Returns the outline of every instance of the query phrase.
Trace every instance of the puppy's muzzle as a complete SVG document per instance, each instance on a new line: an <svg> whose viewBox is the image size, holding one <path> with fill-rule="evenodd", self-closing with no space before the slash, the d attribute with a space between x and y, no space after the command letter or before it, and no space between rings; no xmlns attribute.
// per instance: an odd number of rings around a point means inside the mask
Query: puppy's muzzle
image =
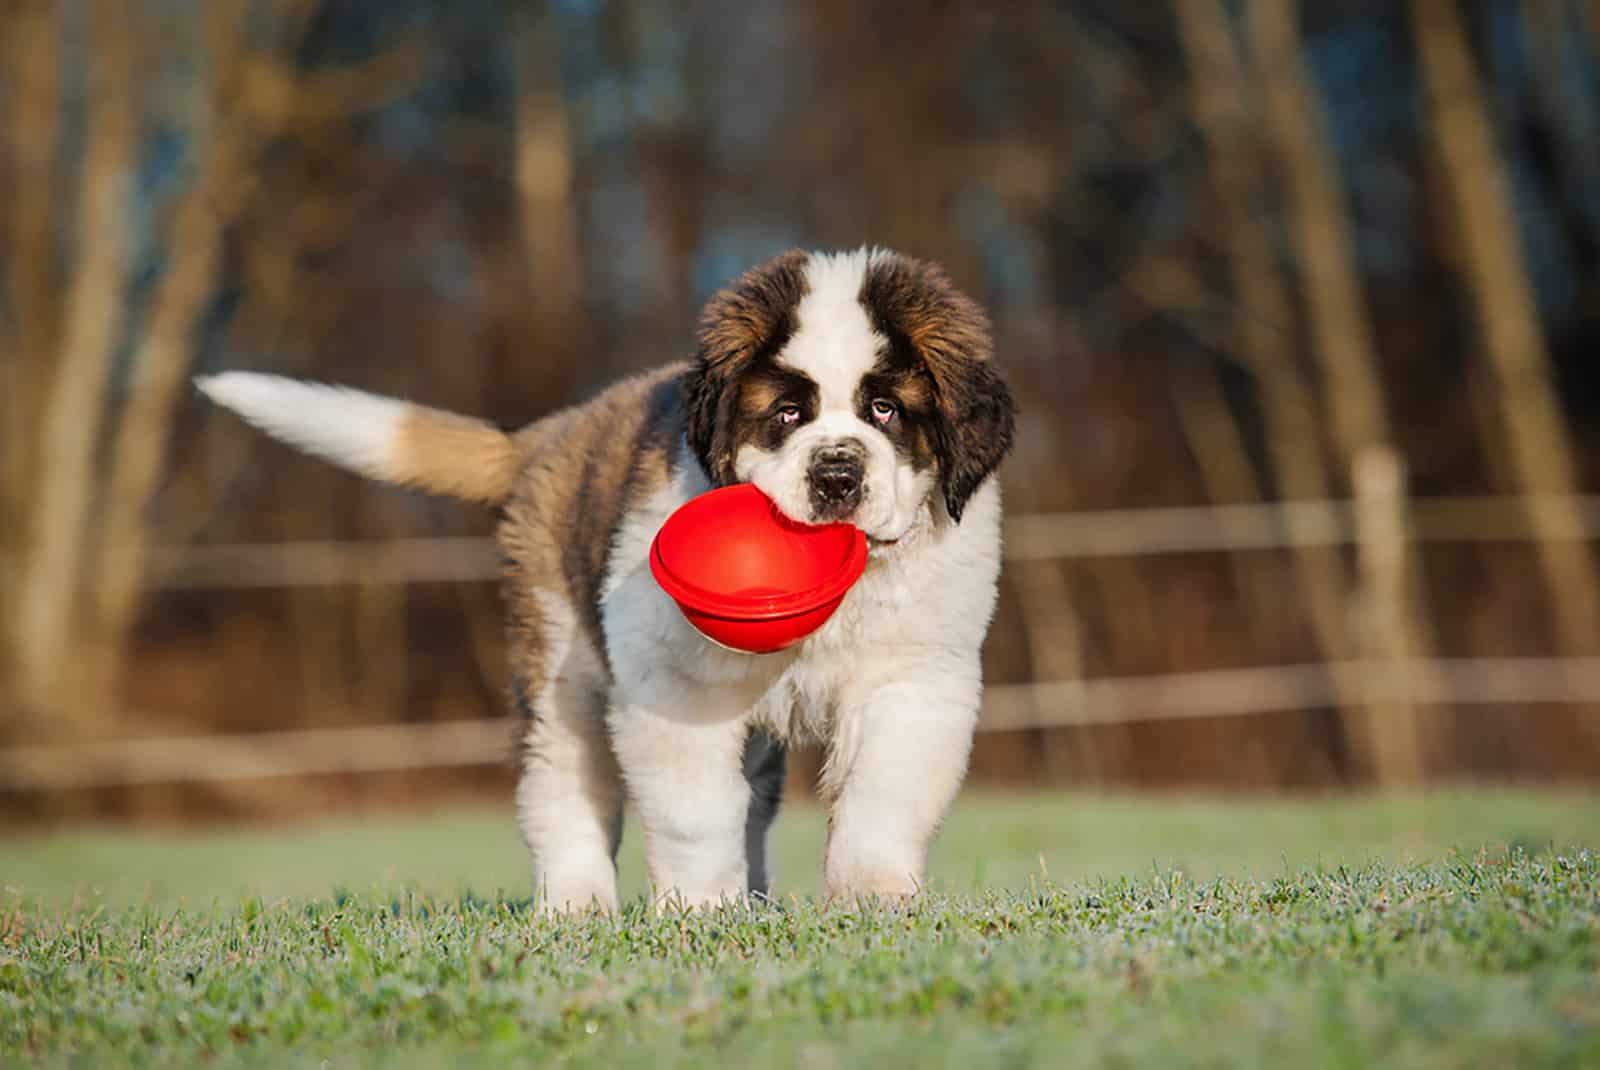
<svg viewBox="0 0 1600 1070"><path fill-rule="evenodd" d="M813 453L808 471L809 496L814 516L819 521L840 520L852 514L861 502L863 496L865 469L863 452L859 447L849 444L823 446Z"/></svg>

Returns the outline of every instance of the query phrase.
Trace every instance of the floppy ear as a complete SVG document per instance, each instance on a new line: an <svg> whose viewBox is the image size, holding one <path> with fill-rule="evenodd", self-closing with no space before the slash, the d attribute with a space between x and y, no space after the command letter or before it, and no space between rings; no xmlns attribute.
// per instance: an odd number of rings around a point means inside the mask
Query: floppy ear
<svg viewBox="0 0 1600 1070"><path fill-rule="evenodd" d="M700 356L696 359L686 375L683 386L686 415L686 438L691 449L714 486L724 486L736 481L733 470L734 448L731 431L738 395L737 384L718 372L717 366Z"/></svg>
<svg viewBox="0 0 1600 1070"><path fill-rule="evenodd" d="M947 362L943 375L934 374L938 388L940 417L937 444L942 489L948 514L958 523L970 498L993 472L1013 447L1016 407L1010 389L990 362L969 359Z"/></svg>
<svg viewBox="0 0 1600 1070"><path fill-rule="evenodd" d="M981 306L958 290L938 264L893 254L872 263L862 292L879 332L904 342L921 358L936 392L935 452L939 463L941 487L949 516L959 522L968 501L1009 452L1013 444L1016 409L1012 394L991 359L992 345L989 319Z"/></svg>
<svg viewBox="0 0 1600 1070"><path fill-rule="evenodd" d="M780 351L793 331L793 311L807 288L803 269L809 254L793 249L748 272L709 300L701 315L696 358L684 381L687 441L715 486L735 482L733 463L737 446L733 434L741 374L759 357Z"/></svg>

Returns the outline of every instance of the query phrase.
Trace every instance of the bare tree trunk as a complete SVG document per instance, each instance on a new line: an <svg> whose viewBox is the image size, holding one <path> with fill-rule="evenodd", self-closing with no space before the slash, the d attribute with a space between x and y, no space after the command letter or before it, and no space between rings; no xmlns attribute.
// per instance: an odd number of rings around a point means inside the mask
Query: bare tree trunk
<svg viewBox="0 0 1600 1070"><path fill-rule="evenodd" d="M1502 418L1507 426L1510 456L1523 492L1534 496L1528 506L1563 651L1573 655L1594 651L1600 624L1600 584L1588 544L1560 537L1581 523L1580 508L1571 498L1581 486L1574 450L1550 374L1546 351L1516 229L1511 194L1465 34L1455 7L1449 0L1412 0L1409 7L1440 166L1451 194L1466 273L1476 293L1486 352L1499 380Z"/></svg>
<svg viewBox="0 0 1600 1070"><path fill-rule="evenodd" d="M1519 482L1510 457L1506 429L1496 400L1497 386L1493 372L1481 366L1469 370L1466 394L1472 411L1472 424L1476 430L1490 493L1514 493Z"/></svg>
<svg viewBox="0 0 1600 1070"><path fill-rule="evenodd" d="M1291 0L1253 0L1249 8L1256 62L1261 70L1268 125L1289 179L1291 233L1298 265L1306 278L1307 311L1327 388L1328 405L1341 455L1348 464L1365 448L1389 439L1390 433L1376 362L1372 329L1361 290L1353 238L1324 116L1304 63L1298 25L1298 5Z"/></svg>
<svg viewBox="0 0 1600 1070"><path fill-rule="evenodd" d="M55 350L58 266L53 243L57 181L55 156L61 121L61 27L56 5L42 1L18 5L0 18L0 40L4 41L6 100L11 106L0 122L5 138L5 172L0 181L9 192L9 211L4 215L6 288L9 292L9 316L0 319L0 349L8 355L0 361L0 588L16 591L28 543L27 504L35 473L37 411Z"/></svg>
<svg viewBox="0 0 1600 1070"><path fill-rule="evenodd" d="M139 116L134 54L129 30L130 12L123 0L98 0L95 6L94 87L80 194L77 262L67 304L67 317L58 371L43 416L38 493L32 512L35 523L29 561L14 608L21 682L26 705L68 717L80 712L63 685L81 679L82 667L72 664L95 478L94 459L100 433L105 392L124 317L124 284L129 236L126 218Z"/></svg>
<svg viewBox="0 0 1600 1070"><path fill-rule="evenodd" d="M573 369L584 359L587 335L581 290L579 246L572 188L573 180L565 102L559 79L560 46L551 6L538 5L518 15L516 53L515 173L520 204L518 214L529 273L534 309L529 321L529 341L533 344L537 370L546 386L539 396L560 397L574 381Z"/></svg>
<svg viewBox="0 0 1600 1070"><path fill-rule="evenodd" d="M1263 395L1269 448L1285 499L1327 499L1333 484L1318 438L1319 415L1313 393L1294 363L1290 342L1294 313L1287 287L1277 268L1270 235L1258 215L1261 194L1256 146L1243 134L1247 127L1245 93L1239 81L1241 62L1221 0L1179 0L1179 27L1190 66L1197 120L1206 140L1220 207L1220 221L1235 286L1241 354L1257 376ZM1339 554L1326 546L1298 545L1291 552L1313 627L1326 658L1342 661L1354 652L1345 613L1350 583ZM1346 734L1357 737L1360 697L1336 679Z"/></svg>
<svg viewBox="0 0 1600 1070"><path fill-rule="evenodd" d="M1186 438L1195 457L1208 498L1213 504L1260 503L1266 498L1250 459L1243 435L1228 405L1216 368L1208 366L1204 371L1180 378L1176 408ZM1276 591L1284 580L1282 563L1250 551L1234 551L1228 556L1238 596L1246 610L1250 629L1257 642L1266 645L1281 632L1281 600Z"/></svg>
<svg viewBox="0 0 1600 1070"><path fill-rule="evenodd" d="M144 515L162 474L174 411L192 361L196 330L212 296L223 231L247 196L246 149L254 134L237 128L250 125L250 115L232 115L232 129L223 129L223 82L242 51L238 38L240 5L219 0L208 10L209 67L204 113L191 137L205 146L201 173L178 207L169 244L168 267L159 285L147 326L133 353L129 393L115 441L96 571L95 626L108 651L121 652L141 600L148 538Z"/></svg>
<svg viewBox="0 0 1600 1070"><path fill-rule="evenodd" d="M1362 290L1356 243L1323 108L1306 65L1299 27L1299 5L1291 0L1254 0L1249 8L1256 60L1261 72L1270 130L1287 173L1296 261L1306 283L1306 305L1325 386L1324 394L1343 468L1352 474L1370 450L1390 448L1392 430L1385 403L1372 325ZM1412 587L1401 605L1407 646L1423 658L1437 649L1425 613L1427 605L1419 554L1411 543L1400 544L1407 559L1396 571Z"/></svg>
<svg viewBox="0 0 1600 1070"><path fill-rule="evenodd" d="M308 95L304 106L320 119L372 97L381 98L396 76L391 66L408 72L407 49L394 50L400 60L374 63L370 69L323 72L316 84L306 87L272 57L252 57L246 46L245 5L237 0L215 0L208 9L206 30L209 65L205 110L192 136L205 145L201 173L178 207L170 241L169 266L160 284L148 325L134 352L130 392L117 435L107 490L107 511L96 565L95 630L109 658L123 654L144 594L150 532L145 515L160 483L174 418L193 359L197 332L212 298L225 231L247 204L254 184L251 165L259 149L296 116L302 87ZM282 12L279 50L289 51L300 38L314 5L298 0Z"/></svg>

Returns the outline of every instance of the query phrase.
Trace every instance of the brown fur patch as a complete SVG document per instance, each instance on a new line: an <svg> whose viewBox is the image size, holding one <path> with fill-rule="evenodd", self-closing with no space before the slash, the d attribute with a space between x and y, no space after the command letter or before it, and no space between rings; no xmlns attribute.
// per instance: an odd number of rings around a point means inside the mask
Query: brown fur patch
<svg viewBox="0 0 1600 1070"><path fill-rule="evenodd" d="M758 379L741 384L738 406L741 415L747 418L759 417L781 401L784 389L780 383L766 379Z"/></svg>
<svg viewBox="0 0 1600 1070"><path fill-rule="evenodd" d="M396 432L388 460L396 482L425 491L495 506L507 499L524 458L510 435L484 421L423 406L408 407Z"/></svg>
<svg viewBox="0 0 1600 1070"><path fill-rule="evenodd" d="M989 319L980 306L958 290L938 265L894 254L871 265L863 282L860 298L877 331L889 341L882 362L886 374L902 374L908 384L916 377L907 373L918 362L926 371L938 416L930 425L947 511L958 521L967 501L1011 449L1014 437L1016 403L993 362Z"/></svg>
<svg viewBox="0 0 1600 1070"><path fill-rule="evenodd" d="M594 649L607 658L599 604L614 534L628 512L669 482L684 422L682 387L686 364L677 364L618 383L584 405L554 414L517 433L517 449L527 460L503 515L497 535L505 558L508 621L511 632L511 669L518 703L524 710L545 685L547 651L556 637L534 592L545 591L565 599Z"/></svg>
<svg viewBox="0 0 1600 1070"><path fill-rule="evenodd" d="M794 329L794 310L807 291L804 269L809 254L794 249L746 273L708 302L701 316L696 357L685 384L689 443L714 485L725 485L734 481L733 461L737 447L735 415L739 412L742 380L751 366L774 356L786 344Z"/></svg>
<svg viewBox="0 0 1600 1070"><path fill-rule="evenodd" d="M894 398L905 408L915 411L920 411L932 408L936 401L931 381L923 376L902 376L891 388Z"/></svg>

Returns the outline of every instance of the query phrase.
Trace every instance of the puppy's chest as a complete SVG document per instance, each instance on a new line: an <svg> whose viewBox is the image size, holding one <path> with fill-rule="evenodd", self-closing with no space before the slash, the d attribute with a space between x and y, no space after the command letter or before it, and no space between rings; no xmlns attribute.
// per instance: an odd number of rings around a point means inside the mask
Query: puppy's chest
<svg viewBox="0 0 1600 1070"><path fill-rule="evenodd" d="M917 595L905 577L896 571L874 569L862 577L827 623L807 640L767 690L757 708L756 719L790 742L826 740L839 697L890 649L903 640L907 614Z"/></svg>

